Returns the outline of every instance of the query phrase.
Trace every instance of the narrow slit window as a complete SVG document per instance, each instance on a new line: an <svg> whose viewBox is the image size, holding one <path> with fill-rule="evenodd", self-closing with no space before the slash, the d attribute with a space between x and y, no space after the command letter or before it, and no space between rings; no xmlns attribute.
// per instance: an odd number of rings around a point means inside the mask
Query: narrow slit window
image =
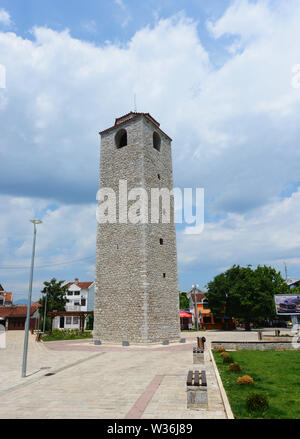
<svg viewBox="0 0 300 439"><path fill-rule="evenodd" d="M160 151L161 143L161 139L158 133L156 132L154 132L153 135L153 147L158 151Z"/></svg>
<svg viewBox="0 0 300 439"><path fill-rule="evenodd" d="M166 278L166 273L163 273L163 278Z"/></svg>
<svg viewBox="0 0 300 439"><path fill-rule="evenodd" d="M163 240L164 239L160 238L160 245L163 245Z"/></svg>

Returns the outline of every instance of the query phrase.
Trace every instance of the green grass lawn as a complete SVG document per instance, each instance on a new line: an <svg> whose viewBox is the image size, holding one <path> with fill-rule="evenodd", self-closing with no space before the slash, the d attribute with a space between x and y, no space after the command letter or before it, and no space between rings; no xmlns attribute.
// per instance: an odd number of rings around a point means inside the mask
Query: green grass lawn
<svg viewBox="0 0 300 439"><path fill-rule="evenodd" d="M223 359L219 353L214 350L214 357L225 389L235 418L245 419L246 418L264 418L268 419L289 418L300 419L300 350L294 350L292 351L239 351L231 353L235 362L238 362L242 368L242 372L230 372L228 364L223 364ZM249 394L254 392L257 393L262 393L268 397L270 408L265 412L249 413L246 404L246 399ZM254 380L254 385L238 385L236 382L238 377L249 374Z"/></svg>

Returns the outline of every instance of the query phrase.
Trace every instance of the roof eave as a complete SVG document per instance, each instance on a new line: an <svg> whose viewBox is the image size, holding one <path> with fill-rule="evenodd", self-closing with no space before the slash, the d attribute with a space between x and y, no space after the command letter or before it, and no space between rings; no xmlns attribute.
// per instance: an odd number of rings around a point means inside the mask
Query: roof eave
<svg viewBox="0 0 300 439"><path fill-rule="evenodd" d="M136 115L129 119L124 120L124 121L114 125L104 130L99 132L99 135L101 135L105 134L126 124L127 123L140 117L143 117L152 123L158 131L162 133L165 136L172 142L172 138L165 133L160 127L153 122L154 119L152 117L145 114L136 114Z"/></svg>

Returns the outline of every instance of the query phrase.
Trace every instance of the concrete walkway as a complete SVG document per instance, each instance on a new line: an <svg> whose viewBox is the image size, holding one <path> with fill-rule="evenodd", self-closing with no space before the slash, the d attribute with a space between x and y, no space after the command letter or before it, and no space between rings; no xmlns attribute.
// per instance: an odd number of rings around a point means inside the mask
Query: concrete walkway
<svg viewBox="0 0 300 439"><path fill-rule="evenodd" d="M20 378L24 336L24 331L8 331L6 349L0 349L0 372L2 379L0 383L0 418L107 418L111 419L130 418L173 418L177 419L204 418L226 418L223 402L208 350L205 354L205 369L207 374L209 406L207 410L194 411L186 408L186 377L189 369L203 369L192 364L192 347L196 345L196 333L182 335L187 338L187 343L150 347L94 346L90 340L61 341L44 343L36 343L34 337L30 335L28 359L28 378ZM203 334L209 341L213 339L222 340L226 337L237 339L257 339L257 334L244 332L224 333L207 331ZM49 372L55 374L46 376Z"/></svg>

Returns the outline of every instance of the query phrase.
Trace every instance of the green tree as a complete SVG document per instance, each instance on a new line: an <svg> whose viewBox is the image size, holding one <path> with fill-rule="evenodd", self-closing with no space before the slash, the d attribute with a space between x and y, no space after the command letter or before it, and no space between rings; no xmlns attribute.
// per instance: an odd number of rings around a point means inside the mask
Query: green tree
<svg viewBox="0 0 300 439"><path fill-rule="evenodd" d="M94 315L93 314L89 314L91 315L88 315L87 319L86 330L93 330L94 319Z"/></svg>
<svg viewBox="0 0 300 439"><path fill-rule="evenodd" d="M289 293L295 295L300 295L300 286L293 288L289 290Z"/></svg>
<svg viewBox="0 0 300 439"><path fill-rule="evenodd" d="M245 329L250 331L250 323L254 322L261 319L276 318L274 298L274 294L288 294L289 292L287 285L280 273L271 267L265 266L258 266L254 270L250 265L246 267L242 267L234 265L224 273L216 276L213 281L209 282L207 286L208 290L207 297L209 306L213 313L220 315L220 314L245 320Z"/></svg>
<svg viewBox="0 0 300 439"><path fill-rule="evenodd" d="M44 282L44 287L42 291L43 297L38 302L42 305L38 308L43 321L44 316L44 312L46 299L47 296L46 312L47 316L50 311L65 311L65 306L68 301L66 297L66 292L68 288L67 285L63 286L66 281L57 281L54 277L48 282ZM48 329L49 323L48 319L46 319Z"/></svg>
<svg viewBox="0 0 300 439"><path fill-rule="evenodd" d="M189 307L189 300L186 295L188 293L184 292L180 292L179 295L180 309L188 309Z"/></svg>

